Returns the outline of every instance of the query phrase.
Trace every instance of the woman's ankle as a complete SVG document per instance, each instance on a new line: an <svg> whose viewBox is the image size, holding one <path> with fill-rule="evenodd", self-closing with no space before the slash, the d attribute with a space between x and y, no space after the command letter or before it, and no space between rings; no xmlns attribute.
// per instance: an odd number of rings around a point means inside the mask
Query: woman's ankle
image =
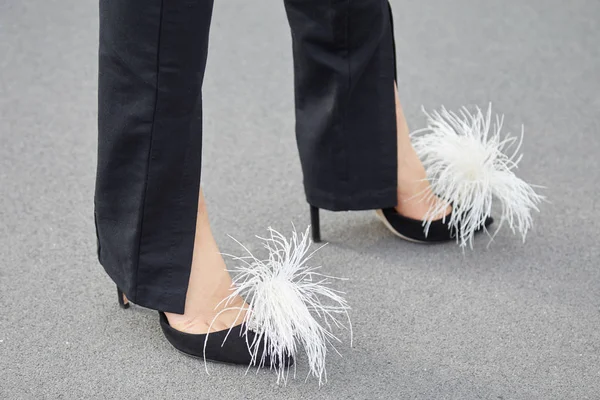
<svg viewBox="0 0 600 400"><path fill-rule="evenodd" d="M188 284L184 314L165 313L169 322L174 329L189 333L199 334L208 332L209 326L211 331L222 330L240 323L239 310L244 308L245 304L241 298L237 298L231 303L226 304L223 300L231 294L232 286L232 281L222 256L212 234L205 201L202 192L200 192L198 204L196 231L190 275Z"/></svg>

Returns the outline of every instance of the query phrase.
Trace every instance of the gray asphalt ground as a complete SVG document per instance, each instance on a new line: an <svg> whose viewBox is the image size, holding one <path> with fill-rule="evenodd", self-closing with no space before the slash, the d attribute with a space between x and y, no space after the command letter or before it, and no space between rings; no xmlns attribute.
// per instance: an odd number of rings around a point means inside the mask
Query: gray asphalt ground
<svg viewBox="0 0 600 400"><path fill-rule="evenodd" d="M453 0L394 0L401 97L412 129L425 124L419 106L454 108L467 104L486 105L491 100L513 131L526 124L525 158L519 173L525 180L545 186L548 198L525 245L505 229L488 249L486 237L478 237L475 250L464 253L453 244L430 247L410 244L393 237L371 212L323 213L322 230L329 243L316 257L328 273L351 279L339 285L353 306L354 347L339 346L344 358L331 354L328 363L328 384L320 389L314 380L304 381L307 366L300 360L297 379L282 388L270 372L244 374L244 369L211 364L208 376L201 362L179 355L162 337L155 312L137 307L124 312L117 307L114 286L96 261L92 209L96 148L97 2L76 0L1 0L0 7L0 399L583 399L600 399L600 207L600 122L600 3L596 0ZM223 252L240 253L227 234L254 245L253 236L271 225L283 231L309 224L294 137L292 69L290 38L282 2L267 0L217 0L205 90L205 153L203 182L216 237Z"/></svg>

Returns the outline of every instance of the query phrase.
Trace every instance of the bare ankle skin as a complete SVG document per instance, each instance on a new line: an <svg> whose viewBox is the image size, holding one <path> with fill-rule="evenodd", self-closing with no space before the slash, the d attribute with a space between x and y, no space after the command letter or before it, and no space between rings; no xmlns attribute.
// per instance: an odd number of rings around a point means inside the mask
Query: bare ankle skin
<svg viewBox="0 0 600 400"><path fill-rule="evenodd" d="M211 232L206 206L202 192L200 192L192 266L187 294L184 314L165 313L170 325L174 328L181 331L194 334L203 334L209 332L209 327L211 332L227 329L242 322L247 306L241 297L226 305L221 301L231 293L232 281L222 256Z"/></svg>
<svg viewBox="0 0 600 400"><path fill-rule="evenodd" d="M408 126L400 103L397 89L395 84L396 104L397 134L398 168L398 202L395 210L400 214L406 217L419 220L423 219L434 202L443 201L435 196L431 196L431 187L424 168L411 143ZM444 212L435 218L441 218L451 212L451 208L449 205Z"/></svg>

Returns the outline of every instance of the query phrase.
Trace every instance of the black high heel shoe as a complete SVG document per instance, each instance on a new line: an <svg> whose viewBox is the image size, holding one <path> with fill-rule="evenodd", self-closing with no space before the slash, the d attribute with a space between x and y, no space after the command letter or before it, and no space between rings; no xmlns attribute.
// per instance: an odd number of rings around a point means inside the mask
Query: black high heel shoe
<svg viewBox="0 0 600 400"><path fill-rule="evenodd" d="M427 235L424 234L423 221L417 220L402 216L393 208L387 208L376 211L377 215L388 229L393 233L402 239L416 243L437 243L451 241L456 239L455 233L444 220L440 219L432 222ZM317 243L321 241L320 228L319 208L310 205L312 234L313 236L313 242ZM493 218L488 217L485 222L478 231L480 231L486 228L494 222ZM450 221L451 214L445 217L445 221Z"/></svg>
<svg viewBox="0 0 600 400"><path fill-rule="evenodd" d="M255 365L261 361L262 354L261 353L265 348L264 343L255 344L259 350L257 359L253 360L252 355L248 349L248 345L253 343L257 334L250 330L246 332L242 324L233 327L233 328L215 332L208 334L190 334L175 329L171 327L165 314L159 311L159 319L162 330L166 338L175 349L189 356L215 362L246 365ZM117 288L119 305L125 309L129 307L129 303L121 290ZM293 357L287 357L284 361L285 367L289 367L293 365L294 361ZM265 358L264 367L271 367L270 358L267 354Z"/></svg>

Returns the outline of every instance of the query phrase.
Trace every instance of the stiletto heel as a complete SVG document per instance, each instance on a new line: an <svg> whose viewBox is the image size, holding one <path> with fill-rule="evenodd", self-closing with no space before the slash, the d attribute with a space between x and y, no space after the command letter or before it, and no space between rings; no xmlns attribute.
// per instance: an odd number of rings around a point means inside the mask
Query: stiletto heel
<svg viewBox="0 0 600 400"><path fill-rule="evenodd" d="M120 307L124 309L130 308L129 307L130 305L128 300L125 296L123 292L117 287L118 297L118 302Z"/></svg>
<svg viewBox="0 0 600 400"><path fill-rule="evenodd" d="M320 227L320 223L319 208L315 207L311 205L310 207L311 221L311 226L313 241L314 243L318 243L321 242Z"/></svg>

